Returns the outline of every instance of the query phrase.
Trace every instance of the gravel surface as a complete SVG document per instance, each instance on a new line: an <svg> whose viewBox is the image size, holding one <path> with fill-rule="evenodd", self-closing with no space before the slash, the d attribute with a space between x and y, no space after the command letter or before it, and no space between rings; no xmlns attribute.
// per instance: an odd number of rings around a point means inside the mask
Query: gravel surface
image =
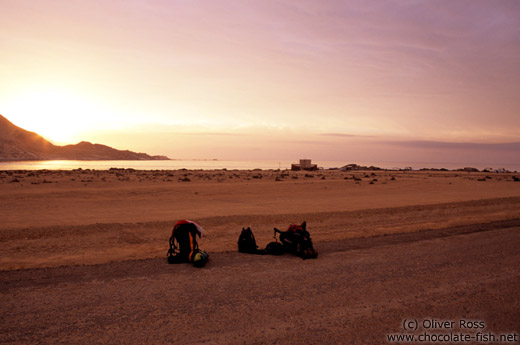
<svg viewBox="0 0 520 345"><path fill-rule="evenodd" d="M387 344L387 334L408 333L402 329L403 320L415 320L423 326L431 320L455 322L455 329L420 329L412 334L419 335L424 332L446 334L453 332L476 336L476 332L516 335L520 332L520 220L507 221L416 233L314 243L321 255L315 260L302 260L289 254L280 257L247 255L234 252L214 253L205 268L197 269L188 264L168 265L164 258L112 262L108 264L0 271L0 343L5 344ZM486 328L480 329L459 328L460 322L467 324L468 320L478 321Z"/></svg>

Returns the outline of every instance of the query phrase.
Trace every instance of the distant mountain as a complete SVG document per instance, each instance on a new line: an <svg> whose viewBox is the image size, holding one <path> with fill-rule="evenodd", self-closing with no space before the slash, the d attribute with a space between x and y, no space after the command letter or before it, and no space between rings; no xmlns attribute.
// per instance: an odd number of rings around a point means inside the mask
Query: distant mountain
<svg viewBox="0 0 520 345"><path fill-rule="evenodd" d="M145 153L138 153L126 150L118 150L105 145L95 144L84 141L74 145L58 146L51 143L36 133L28 131L16 126L9 121L4 116L0 115L0 161L52 160L170 160L165 156L151 156Z"/></svg>

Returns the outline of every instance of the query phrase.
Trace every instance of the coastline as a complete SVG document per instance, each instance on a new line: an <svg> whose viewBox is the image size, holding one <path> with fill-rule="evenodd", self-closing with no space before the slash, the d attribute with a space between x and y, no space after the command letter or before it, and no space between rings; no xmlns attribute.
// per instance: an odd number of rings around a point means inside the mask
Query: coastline
<svg viewBox="0 0 520 345"><path fill-rule="evenodd" d="M171 159L167 160L136 160L128 161L114 160L102 160L98 161L84 160L32 161L0 161L0 170L63 170L86 169L107 170L111 168L118 168L144 170L176 170L180 169L197 170L214 170L218 169L235 170L285 170L289 169L294 161L282 160L231 160L209 159ZM353 162L357 165L368 167L373 166L385 170L419 170L423 169L430 170L448 170L452 171L469 167L477 169L481 171L485 170L492 171L496 170L513 172L520 171L520 163L490 163L450 162L439 163L431 162ZM321 170L338 169L352 163L347 161L321 161L316 161Z"/></svg>

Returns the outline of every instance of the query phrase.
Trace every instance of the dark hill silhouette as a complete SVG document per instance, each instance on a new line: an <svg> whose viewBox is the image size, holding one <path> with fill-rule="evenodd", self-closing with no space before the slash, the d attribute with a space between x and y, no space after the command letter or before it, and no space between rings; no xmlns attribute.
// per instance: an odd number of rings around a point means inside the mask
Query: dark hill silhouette
<svg viewBox="0 0 520 345"><path fill-rule="evenodd" d="M51 143L36 133L25 130L13 124L7 119L0 114L0 161L50 160L168 160L169 158L165 156L151 156L145 153L138 153L126 150L118 150L105 145L98 144L94 144L84 141L74 145L58 146Z"/></svg>

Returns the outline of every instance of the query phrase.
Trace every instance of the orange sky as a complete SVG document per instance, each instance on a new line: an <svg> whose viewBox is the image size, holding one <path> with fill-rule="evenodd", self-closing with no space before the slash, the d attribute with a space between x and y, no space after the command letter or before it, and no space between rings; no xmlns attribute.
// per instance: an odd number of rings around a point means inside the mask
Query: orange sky
<svg viewBox="0 0 520 345"><path fill-rule="evenodd" d="M262 159L297 159L303 156L331 160L418 160L427 157L432 160L499 160L519 164L520 120L520 2L516 1L295 1L121 1L47 1L0 0L0 113L19 126L37 132L59 144L88 140L126 149L183 158Z"/></svg>

